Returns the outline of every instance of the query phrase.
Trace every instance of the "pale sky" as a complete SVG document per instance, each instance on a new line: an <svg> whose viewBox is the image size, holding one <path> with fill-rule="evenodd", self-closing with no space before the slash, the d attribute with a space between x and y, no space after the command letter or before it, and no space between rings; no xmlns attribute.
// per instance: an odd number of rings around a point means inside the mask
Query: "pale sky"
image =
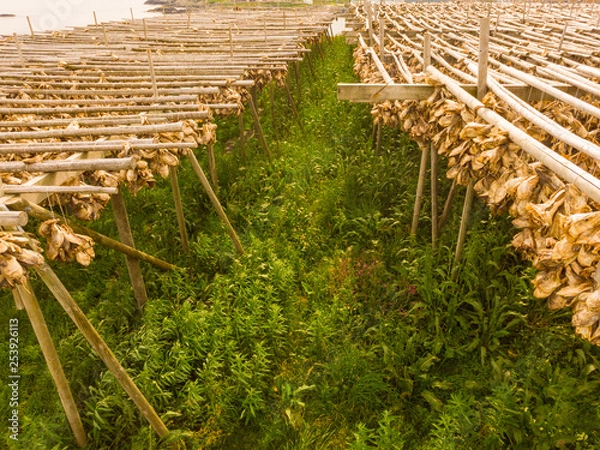
<svg viewBox="0 0 600 450"><path fill-rule="evenodd" d="M63 29L70 26L80 26L94 23L93 14L94 10L99 21L105 21L123 19L128 19L132 16L129 8L133 8L134 17L141 18L149 7L143 4L145 0L0 0L0 14L13 14L17 17L0 17L0 35L6 35L14 33L29 33L26 17L29 16L35 31Z"/></svg>

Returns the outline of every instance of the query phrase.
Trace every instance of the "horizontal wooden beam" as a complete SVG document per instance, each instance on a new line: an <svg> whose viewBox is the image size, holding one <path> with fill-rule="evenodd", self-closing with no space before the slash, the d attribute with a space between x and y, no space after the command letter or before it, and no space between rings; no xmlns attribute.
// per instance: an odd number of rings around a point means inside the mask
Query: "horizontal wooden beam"
<svg viewBox="0 0 600 450"><path fill-rule="evenodd" d="M427 84L348 84L340 83L338 86L338 99L365 103L381 103L388 100L393 101L397 100L401 101L412 100L420 101L426 99L433 94L435 87ZM520 98L527 101L552 100L555 98L543 93L539 90L527 85L507 85L504 87ZM553 87L573 95L585 95L585 92L577 92L577 88L570 85L558 84ZM460 85L464 90L474 96L476 95L477 85Z"/></svg>

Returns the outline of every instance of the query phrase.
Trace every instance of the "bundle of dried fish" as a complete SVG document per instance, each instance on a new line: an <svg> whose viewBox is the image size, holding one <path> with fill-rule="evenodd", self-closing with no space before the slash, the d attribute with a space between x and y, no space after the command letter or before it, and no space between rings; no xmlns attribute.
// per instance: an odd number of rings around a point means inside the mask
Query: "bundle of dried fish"
<svg viewBox="0 0 600 450"><path fill-rule="evenodd" d="M8 287L12 288L17 284L22 284L26 281L29 268L42 264L44 259L40 252L39 242L27 236L6 232L0 232L0 287Z"/></svg>
<svg viewBox="0 0 600 450"><path fill-rule="evenodd" d="M80 220L87 221L97 220L104 209L110 200L110 195L99 193L88 194L88 193L63 193L59 194L54 194L45 201L50 205L59 205L71 214ZM71 178L62 184L65 186L90 186L84 182L84 175ZM109 180L108 174L103 171L97 171L100 173L104 172L107 175L101 175L105 181ZM111 183L114 183L114 176L110 176ZM94 179L93 175L90 179Z"/></svg>
<svg viewBox="0 0 600 450"><path fill-rule="evenodd" d="M71 262L75 260L80 264L84 266L88 266L95 255L93 247L95 242L88 236L77 234L67 225L56 219L44 221L39 227L38 231L40 235L46 238L47 246L46 256L51 260L57 260L63 262Z"/></svg>

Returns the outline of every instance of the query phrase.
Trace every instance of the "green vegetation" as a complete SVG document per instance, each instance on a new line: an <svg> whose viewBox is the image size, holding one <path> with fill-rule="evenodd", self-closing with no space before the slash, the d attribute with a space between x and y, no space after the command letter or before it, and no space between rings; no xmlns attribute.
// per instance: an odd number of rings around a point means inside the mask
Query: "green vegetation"
<svg viewBox="0 0 600 450"><path fill-rule="evenodd" d="M35 286L90 438L89 449L369 449L593 449L600 443L600 350L573 336L569 312L551 312L531 295L531 271L510 248L511 225L509 219L490 217L486 207L476 202L463 260L453 281L452 262L460 209L460 197L435 253L430 249L427 213L423 213L419 235L411 240L409 233L420 154L398 131L384 130L382 155L372 152L369 106L336 101L335 83L353 81L351 49L339 39L325 46L325 57L313 57L314 78L305 62L301 67L303 84L298 88L291 77L304 129L299 128L281 90L271 105L270 86L258 97L273 158L269 164L255 139L248 142L246 162L233 141L238 134L236 118L220 120L217 150L221 197L247 251L239 257L187 164L180 173L187 224L192 242L190 255L181 253L169 182L127 200L138 247L187 269L169 274L144 265L150 300L143 315L137 313L122 256L97 248L98 258L89 268L56 264L57 273L173 433L165 443L160 441L54 300L35 279ZM24 312L15 311L10 294L4 294L0 320L2 332L0 355L8 361L8 318L19 317L21 342L21 434L17 449L75 449L59 400ZM117 233L109 210L93 226L109 236ZM7 401L1 403L1 417L10 418ZM9 399L10 390L3 382L2 399ZM7 381L6 362L0 374ZM5 432L2 437L7 446L12 445Z"/></svg>

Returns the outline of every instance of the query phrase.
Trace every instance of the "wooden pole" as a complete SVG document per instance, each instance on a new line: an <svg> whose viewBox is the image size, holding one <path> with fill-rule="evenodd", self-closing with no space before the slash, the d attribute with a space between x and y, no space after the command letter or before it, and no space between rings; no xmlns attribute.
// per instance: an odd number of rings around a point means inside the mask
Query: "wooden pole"
<svg viewBox="0 0 600 450"><path fill-rule="evenodd" d="M275 97L276 83L272 81L270 89L270 96L271 122L274 135L275 134L277 140L278 131L275 108L276 109L275 101Z"/></svg>
<svg viewBox="0 0 600 450"><path fill-rule="evenodd" d="M245 253L238 237L222 207L195 155L192 150L186 150L186 154L189 159L193 169L208 195L217 213L222 221L225 225L230 236L238 252L242 255Z"/></svg>
<svg viewBox="0 0 600 450"><path fill-rule="evenodd" d="M21 311L25 309L23 302L19 293L17 289L13 287L12 291L13 297L17 310Z"/></svg>
<svg viewBox="0 0 600 450"><path fill-rule="evenodd" d="M47 186L39 185L28 185L4 185L3 190L5 194L17 194L40 193L45 193L49 194L60 193L107 194L114 194L118 192L118 188L114 187L90 186L59 186L51 185Z"/></svg>
<svg viewBox="0 0 600 450"><path fill-rule="evenodd" d="M268 160L270 161L271 157L269 149L263 132L257 108L254 100L251 95L249 99L249 104L251 112L253 118L254 126L260 142L264 150Z"/></svg>
<svg viewBox="0 0 600 450"><path fill-rule="evenodd" d="M384 17L380 17L379 20L379 42L380 58L382 62L385 62L385 21Z"/></svg>
<svg viewBox="0 0 600 450"><path fill-rule="evenodd" d="M218 181L215 156L213 143L208 143L207 146L208 159L209 169L211 180L214 190L218 192Z"/></svg>
<svg viewBox="0 0 600 450"><path fill-rule="evenodd" d="M30 31L31 37L35 37L35 35L30 18L29 16L26 17Z"/></svg>
<svg viewBox="0 0 600 450"><path fill-rule="evenodd" d="M131 19L132 25L134 21L135 20L134 17L133 8L130 8Z"/></svg>
<svg viewBox="0 0 600 450"><path fill-rule="evenodd" d="M105 45L107 46L109 45L108 36L107 31L106 33L106 28L104 23L102 23L102 28L104 39Z"/></svg>
<svg viewBox="0 0 600 450"><path fill-rule="evenodd" d="M25 226L28 222L28 214L24 211L0 211L0 227L12 227Z"/></svg>
<svg viewBox="0 0 600 450"><path fill-rule="evenodd" d="M443 228L449 216L457 188L458 184L454 178L451 187L445 202L443 210L438 222L438 237Z"/></svg>
<svg viewBox="0 0 600 450"><path fill-rule="evenodd" d="M18 285L16 288L19 294L32 326L34 332L39 343L48 368L58 392L61 403L78 446L83 447L87 444L87 437L74 399L72 394L62 366L42 312L39 305L30 282L28 281L23 285Z"/></svg>
<svg viewBox="0 0 600 450"><path fill-rule="evenodd" d="M5 173L20 173L25 172L34 173L39 172L48 173L66 171L89 171L102 170L113 171L128 170L134 168L140 156L135 156L124 158L99 158L75 160L49 160L36 163L28 163L21 161L0 162L0 172Z"/></svg>
<svg viewBox="0 0 600 450"><path fill-rule="evenodd" d="M478 80L477 97L480 102L487 91L487 77L488 55L489 29L489 18L483 18L480 22L480 39L478 69ZM469 218L474 196L473 180L469 180L462 211L461 221L455 254L455 262L460 261L462 254L467 231Z"/></svg>
<svg viewBox="0 0 600 450"><path fill-rule="evenodd" d="M494 29L494 35L497 35L498 31L498 27L500 22L501 12L501 11L502 10L498 9L495 26Z"/></svg>
<svg viewBox="0 0 600 450"><path fill-rule="evenodd" d="M291 91L288 80L286 79L284 83L284 86L288 100L288 102L292 110L293 114L297 121L301 130L303 130L303 126L297 109Z"/></svg>
<svg viewBox="0 0 600 450"><path fill-rule="evenodd" d="M369 47L372 47L374 42L373 35L373 21L371 3L369 2L364 6L366 6L367 14L367 27L369 39Z"/></svg>
<svg viewBox="0 0 600 450"><path fill-rule="evenodd" d="M134 241L130 226L124 199L121 193L112 196L112 202L114 215L120 239L122 243L135 249ZM130 256L126 255L126 263L129 275L131 280L135 298L139 309L142 310L145 304L148 299L144 281L140 266L138 260Z"/></svg>
<svg viewBox="0 0 600 450"><path fill-rule="evenodd" d="M427 167L428 153L426 150L422 150L419 172L419 175L416 194L412 225L411 228L411 235L415 236L417 232L418 228L419 217L421 209L423 193L424 192L425 180Z"/></svg>
<svg viewBox="0 0 600 450"><path fill-rule="evenodd" d="M468 223L474 197L474 190L473 186L474 184L472 180L470 180L467 186L463 207L459 232L455 254L454 261L455 259L455 264L459 262L462 256L464 244L466 239L466 235L468 227Z"/></svg>
<svg viewBox="0 0 600 450"><path fill-rule="evenodd" d="M97 11L93 11L94 23L96 27L98 26L98 22L96 12Z"/></svg>
<svg viewBox="0 0 600 450"><path fill-rule="evenodd" d="M93 348L147 420L160 437L166 436L170 432L155 411L122 366L74 300L50 266L45 263L34 268L40 277Z"/></svg>
<svg viewBox="0 0 600 450"><path fill-rule="evenodd" d="M18 210L27 210L29 216L42 220L49 220L57 218L62 222L68 225L77 233L86 235L90 237L96 242L106 247L137 259L146 262L164 270L182 270L176 266L140 251L83 226L75 222L64 217L57 217L51 212L23 198L18 198L16 201L9 204L10 208Z"/></svg>
<svg viewBox="0 0 600 450"><path fill-rule="evenodd" d="M20 41L17 33L14 33L14 38L18 53L20 62L23 67L25 67L25 60L23 55Z"/></svg>
<svg viewBox="0 0 600 450"><path fill-rule="evenodd" d="M430 145L431 163L431 210L432 244L433 249L437 249L439 235L438 212L438 155L435 147L432 142Z"/></svg>
<svg viewBox="0 0 600 450"><path fill-rule="evenodd" d="M489 31L490 21L488 17L480 19L480 40L478 66L478 78L477 97L481 102L487 91L487 82L489 47Z"/></svg>
<svg viewBox="0 0 600 450"><path fill-rule="evenodd" d="M170 179L172 188L177 219L179 228L181 241L183 250L187 253L189 253L189 244L185 221L185 219L181 197L180 188L178 180L177 167L171 167L169 173L170 171Z"/></svg>
<svg viewBox="0 0 600 450"><path fill-rule="evenodd" d="M561 52L564 41L565 36L568 28L568 23L565 23L565 25L562 32L559 44L557 50L559 52Z"/></svg>
<svg viewBox="0 0 600 450"><path fill-rule="evenodd" d="M423 72L430 64L431 66L431 34L427 32L426 32L424 36L423 60Z"/></svg>
<svg viewBox="0 0 600 450"><path fill-rule="evenodd" d="M232 28L230 24L229 29L229 36L230 52L230 56L232 57L234 56L233 43L233 37Z"/></svg>
<svg viewBox="0 0 600 450"><path fill-rule="evenodd" d="M241 111L240 111L238 115L238 124L240 133L240 137L239 140L242 159L245 163L246 161L246 156L245 145L246 141L245 130L243 115Z"/></svg>
<svg viewBox="0 0 600 450"><path fill-rule="evenodd" d="M301 85L301 80L299 68L299 61L295 61L293 65L294 69L296 84L298 95L298 103L302 102L301 101L302 92Z"/></svg>

